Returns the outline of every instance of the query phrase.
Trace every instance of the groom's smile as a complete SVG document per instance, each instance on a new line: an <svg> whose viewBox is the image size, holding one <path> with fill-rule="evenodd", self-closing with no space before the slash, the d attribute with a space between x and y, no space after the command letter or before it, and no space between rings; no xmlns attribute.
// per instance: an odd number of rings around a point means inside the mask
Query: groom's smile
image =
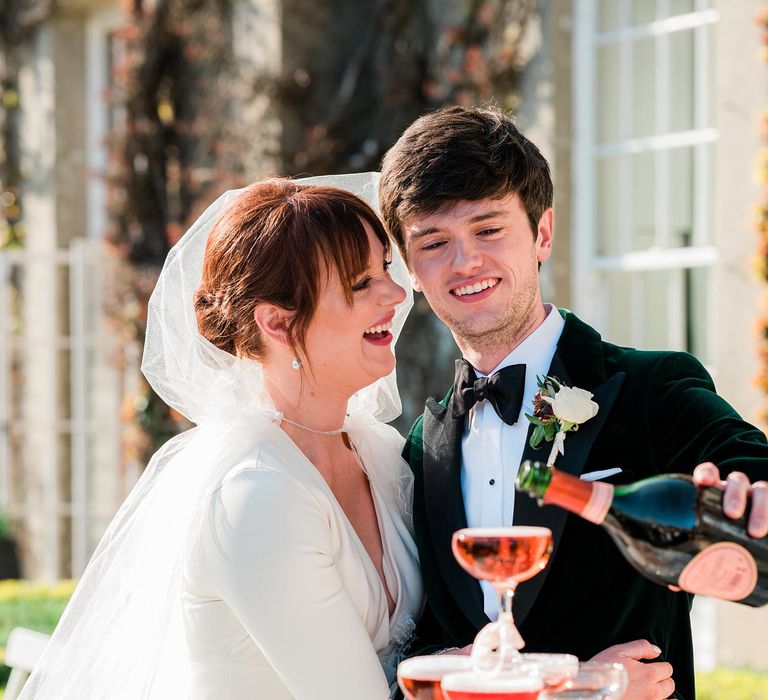
<svg viewBox="0 0 768 700"><path fill-rule="evenodd" d="M497 277L485 278L480 281L474 281L472 280L466 281L450 290L451 294L457 297L463 302L474 302L482 300L488 297L499 283L501 279Z"/></svg>

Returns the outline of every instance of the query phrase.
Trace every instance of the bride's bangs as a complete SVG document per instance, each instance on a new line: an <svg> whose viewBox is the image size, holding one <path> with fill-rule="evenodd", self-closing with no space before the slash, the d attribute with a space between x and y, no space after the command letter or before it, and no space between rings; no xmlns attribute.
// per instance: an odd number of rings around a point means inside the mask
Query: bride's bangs
<svg viewBox="0 0 768 700"><path fill-rule="evenodd" d="M313 202L317 207L312 224L313 232L321 258L329 272L334 269L338 275L348 303L352 303L354 286L369 269L371 252L369 239L364 224L368 225L377 239L381 242L384 248L384 259L389 259L391 251L391 244L380 220L373 210L364 202L351 193L333 188L311 187L318 199Z"/></svg>

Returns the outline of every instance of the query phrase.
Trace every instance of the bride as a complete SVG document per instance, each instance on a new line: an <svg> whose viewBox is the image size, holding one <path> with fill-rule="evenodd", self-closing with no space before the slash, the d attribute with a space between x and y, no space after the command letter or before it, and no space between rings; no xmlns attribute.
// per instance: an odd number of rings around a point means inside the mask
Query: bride
<svg viewBox="0 0 768 700"><path fill-rule="evenodd" d="M400 456L402 438L386 423L399 413L392 347L412 301L389 272L393 250L375 213L350 190L375 202L375 178L363 175L334 178L345 190L282 179L267 180L223 196L210 207L170 253L150 302L143 371L159 395L198 426L168 442L155 456L105 534L22 698L137 699L144 698L350 700L388 698L393 693L395 668L408 643L423 599L410 520L410 472ZM408 284L404 266L398 258L394 275Z"/></svg>

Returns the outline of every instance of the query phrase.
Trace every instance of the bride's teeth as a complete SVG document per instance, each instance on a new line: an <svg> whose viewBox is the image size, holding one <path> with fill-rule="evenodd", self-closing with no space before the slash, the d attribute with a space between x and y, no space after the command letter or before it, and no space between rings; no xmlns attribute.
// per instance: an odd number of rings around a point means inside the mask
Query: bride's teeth
<svg viewBox="0 0 768 700"><path fill-rule="evenodd" d="M365 330L363 334L371 334L382 333L391 330L392 326L391 322L387 323L378 325L377 326L371 327Z"/></svg>

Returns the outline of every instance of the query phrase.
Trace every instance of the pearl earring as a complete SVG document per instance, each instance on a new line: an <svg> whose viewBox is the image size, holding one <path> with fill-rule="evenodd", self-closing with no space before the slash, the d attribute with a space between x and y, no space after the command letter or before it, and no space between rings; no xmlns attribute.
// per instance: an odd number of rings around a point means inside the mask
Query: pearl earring
<svg viewBox="0 0 768 700"><path fill-rule="evenodd" d="M295 357L292 361L291 365L294 370L299 370L303 367L301 360L297 357Z"/></svg>

